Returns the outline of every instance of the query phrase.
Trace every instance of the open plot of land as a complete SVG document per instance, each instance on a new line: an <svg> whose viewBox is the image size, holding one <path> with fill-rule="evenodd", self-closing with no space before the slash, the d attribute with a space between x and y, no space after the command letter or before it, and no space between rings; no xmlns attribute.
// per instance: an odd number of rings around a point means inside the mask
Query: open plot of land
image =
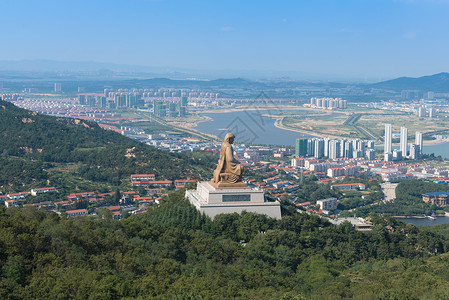
<svg viewBox="0 0 449 300"><path fill-rule="evenodd" d="M441 118L436 118L432 119L428 118L419 118L418 116L410 114L388 113L384 114L363 114L357 124L368 128L380 136L384 135L385 124L393 124L393 133L399 133L401 125L407 127L410 136L414 136L415 131L420 131L424 133L440 131L448 129L449 121Z"/></svg>
<svg viewBox="0 0 449 300"><path fill-rule="evenodd" d="M312 134L329 136L350 137L357 137L357 131L352 127L354 126L344 125L344 123L348 117L345 115L340 115L334 116L329 115L325 116L309 116L305 117L295 116L287 117L283 118L282 123L283 126L288 129L297 129L306 133Z"/></svg>
<svg viewBox="0 0 449 300"><path fill-rule="evenodd" d="M429 137L433 134L447 134L449 131L449 119L444 117L436 118L420 118L416 115L398 111L389 111L363 108L359 110L355 109L335 112L331 112L327 115L298 115L290 114L281 118L278 122L279 127L320 136L372 139L379 139L383 137L384 133L385 124L393 124L393 134L400 132L400 127L403 126L407 127L409 132L409 138L413 138L416 131L420 131Z"/></svg>

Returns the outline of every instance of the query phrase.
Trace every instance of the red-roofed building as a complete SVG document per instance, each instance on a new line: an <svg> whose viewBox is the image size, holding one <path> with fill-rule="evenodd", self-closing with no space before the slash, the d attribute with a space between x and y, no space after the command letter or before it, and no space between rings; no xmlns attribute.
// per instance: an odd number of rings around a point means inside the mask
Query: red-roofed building
<svg viewBox="0 0 449 300"><path fill-rule="evenodd" d="M18 204L16 200L6 200L5 202L5 206L8 208L14 207L18 207Z"/></svg>
<svg viewBox="0 0 449 300"><path fill-rule="evenodd" d="M106 193L98 194L99 197L112 196L116 193L114 192L109 192L111 193Z"/></svg>
<svg viewBox="0 0 449 300"><path fill-rule="evenodd" d="M82 215L87 215L88 213L87 209L77 209L79 210L74 210L66 211L67 217L74 217Z"/></svg>
<svg viewBox="0 0 449 300"><path fill-rule="evenodd" d="M113 211L112 213L113 219L118 220L122 219L121 218L121 212L119 211Z"/></svg>
<svg viewBox="0 0 449 300"><path fill-rule="evenodd" d="M55 202L55 205L66 206L71 205L73 202L69 200L67 200L65 201Z"/></svg>
<svg viewBox="0 0 449 300"><path fill-rule="evenodd" d="M95 195L95 193L93 192L84 192L80 193L73 193L67 196L67 197L69 200L73 200L77 199L77 200L81 198L85 198L94 197Z"/></svg>
<svg viewBox="0 0 449 300"><path fill-rule="evenodd" d="M19 192L21 193L16 193L8 194L8 199L14 200L18 200L23 199L28 195L28 192Z"/></svg>
<svg viewBox="0 0 449 300"><path fill-rule="evenodd" d="M105 208L109 209L107 210L113 211L117 211L121 209L121 207L119 206L110 206Z"/></svg>

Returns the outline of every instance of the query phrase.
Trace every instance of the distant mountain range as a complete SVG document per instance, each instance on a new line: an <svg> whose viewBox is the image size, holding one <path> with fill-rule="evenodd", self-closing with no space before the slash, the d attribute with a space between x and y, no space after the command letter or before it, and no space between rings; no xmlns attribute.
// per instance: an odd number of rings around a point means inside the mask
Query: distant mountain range
<svg viewBox="0 0 449 300"><path fill-rule="evenodd" d="M443 93L449 93L449 73L443 73L415 78L409 77L403 77L371 84L329 81L324 78L320 80L296 80L286 77L276 78L273 72L271 79L261 80L254 80L255 73L246 77L245 72L225 70L212 72L216 74L212 77L210 72L177 68L167 68L119 64L83 61L79 62L73 62L46 60L36 60L4 61L0 60L0 81L10 82L27 82L25 86L31 86L29 82L52 82L64 81L66 89L72 83L74 91L79 86L98 88L99 85L112 87L119 86L125 88L201 88L224 89L252 89L270 91L281 89L291 89L316 87L323 88L344 88L350 86L356 86L369 89L373 88L398 92L402 90L410 90L431 91ZM224 79L210 79L218 77Z"/></svg>
<svg viewBox="0 0 449 300"><path fill-rule="evenodd" d="M442 73L415 78L409 77L402 77L395 79L381 82L370 85L371 87L383 89L389 89L395 91L408 90L412 90L431 91L443 93L449 93L449 73L444 72Z"/></svg>

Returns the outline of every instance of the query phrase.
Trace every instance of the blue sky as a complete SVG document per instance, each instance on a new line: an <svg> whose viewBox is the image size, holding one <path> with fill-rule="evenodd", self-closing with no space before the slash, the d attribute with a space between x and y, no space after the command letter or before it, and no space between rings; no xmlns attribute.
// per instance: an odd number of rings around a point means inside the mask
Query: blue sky
<svg viewBox="0 0 449 300"><path fill-rule="evenodd" d="M300 78L349 78L361 81L368 79L385 79L401 76L419 76L449 71L449 0L377 0L237 1L103 0L38 0L0 0L0 10L3 14L0 19L1 35L0 60L48 59L64 61L89 61L211 71L217 74L232 71L263 76L288 76Z"/></svg>

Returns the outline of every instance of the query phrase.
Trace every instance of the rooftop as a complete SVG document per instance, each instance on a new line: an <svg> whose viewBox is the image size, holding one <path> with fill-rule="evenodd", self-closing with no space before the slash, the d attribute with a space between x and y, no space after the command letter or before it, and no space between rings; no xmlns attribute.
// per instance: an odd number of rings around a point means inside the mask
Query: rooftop
<svg viewBox="0 0 449 300"><path fill-rule="evenodd" d="M431 193L426 193L422 195L430 196L445 197L449 197L449 192L429 192Z"/></svg>

